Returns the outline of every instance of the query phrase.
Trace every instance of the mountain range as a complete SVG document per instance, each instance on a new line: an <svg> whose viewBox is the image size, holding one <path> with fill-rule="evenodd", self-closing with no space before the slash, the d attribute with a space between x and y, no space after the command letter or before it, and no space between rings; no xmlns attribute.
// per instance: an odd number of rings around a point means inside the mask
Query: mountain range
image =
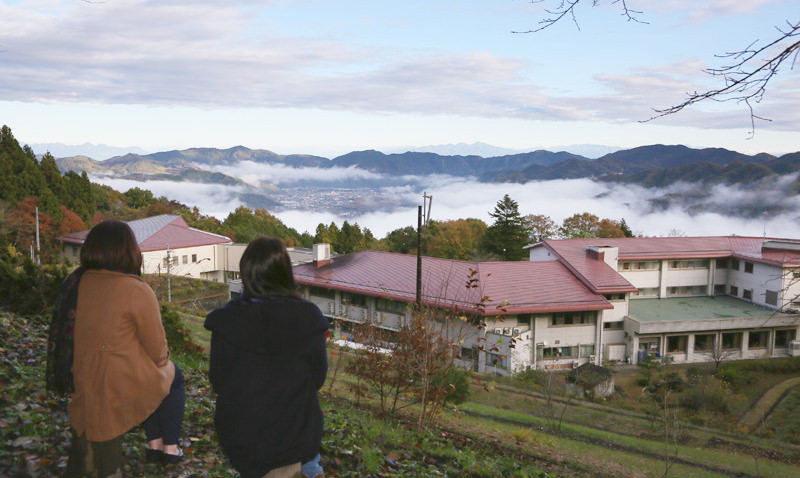
<svg viewBox="0 0 800 478"><path fill-rule="evenodd" d="M243 161L292 167L339 168L355 167L378 174L396 176L421 176L438 174L462 177L473 176L484 182L524 182L541 180L588 178L595 180L634 183L646 187L663 187L679 181L704 183L749 184L766 178L787 175L800 170L800 152L787 154L777 157L766 153L748 155L720 148L693 149L683 146L652 145L613 152L594 160L567 152L537 151L492 157L447 155L425 152L411 152L388 154L373 150L355 151L332 159L311 155L280 155L267 150L255 150L240 146L228 149L196 148L148 154L128 154L100 161L84 156L63 157L57 160L60 169L135 180L174 180L232 185L242 183L238 178L210 170L217 166L233 166Z"/></svg>

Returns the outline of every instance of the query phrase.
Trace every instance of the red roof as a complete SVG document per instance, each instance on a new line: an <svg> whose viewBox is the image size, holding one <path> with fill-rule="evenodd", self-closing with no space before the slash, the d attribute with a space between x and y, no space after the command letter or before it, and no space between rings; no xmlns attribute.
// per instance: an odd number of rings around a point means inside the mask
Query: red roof
<svg viewBox="0 0 800 478"><path fill-rule="evenodd" d="M184 219L177 215L161 215L127 222L133 231L142 252L218 244L228 243L232 242L230 238L196 229L190 228ZM83 244L89 230L68 234L57 239L63 242L78 244Z"/></svg>
<svg viewBox="0 0 800 478"><path fill-rule="evenodd" d="M786 243L800 247L800 241L794 240L736 236L713 236L711 237L674 237L604 238L549 240L528 247L545 247L552 252L592 290L597 293L610 293L637 290L630 283L604 262L587 255L587 249L592 246L602 247L607 246L618 248L619 260L648 260L734 257L768 264L780 267L794 267L800 265L800 250L778 249L769 247L770 242Z"/></svg>
<svg viewBox="0 0 800 478"><path fill-rule="evenodd" d="M612 309L606 298L591 292L559 262L472 262L423 257L422 266L422 302L437 306L452 306L489 315L495 315ZM318 267L311 263L294 266L294 275L298 283L409 302L414 302L416 294L416 256L378 251L364 251L336 257L328 264ZM477 287L468 287L468 280L475 278ZM484 296L488 298L482 307L478 306Z"/></svg>

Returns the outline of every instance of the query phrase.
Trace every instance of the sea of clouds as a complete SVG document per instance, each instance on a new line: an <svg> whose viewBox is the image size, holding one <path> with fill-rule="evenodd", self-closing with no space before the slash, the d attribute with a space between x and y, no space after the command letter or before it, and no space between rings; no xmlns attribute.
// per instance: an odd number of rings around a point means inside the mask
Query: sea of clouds
<svg viewBox="0 0 800 478"><path fill-rule="evenodd" d="M394 229L417 224L417 204L422 205L423 192L433 196L431 218L437 220L478 218L490 225L493 221L489 214L505 193L517 201L521 215L540 214L549 216L557 223L576 213L589 212L601 218L624 219L636 234L655 236L678 234L694 236L717 235L740 235L800 238L800 196L785 196L783 187L756 191L735 186L714 185L701 200L702 209L735 211L740 204L743 210L765 201L783 206L784 213L770 216L764 215L754 219L713 212L690 213L678 204L663 210L655 209L650 201L668 195L674 198L696 195L700 186L693 184L676 184L666 188L647 188L626 184L601 183L586 179L539 181L524 184L479 182L474 179L448 176L425 176L386 177L356 168L289 168L282 165L257 165L253 163L241 163L233 167L214 169L243 179L249 186L231 186L165 181L138 182L129 180L99 177L91 179L123 192L133 187L149 189L157 196L165 196L191 206L197 206L202 213L222 219L242 203L237 197L251 188L268 184L280 187L293 187L324 182L341 187L351 187L368 181L373 185L378 181L380 192L398 206L391 210L377 210L347 219L371 230L376 237L381 238ZM318 224L335 222L340 225L345 218L334 213L310 208L272 212L290 227L313 234ZM267 187L259 191L268 197L271 193ZM793 176L780 179L784 183L793 181Z"/></svg>

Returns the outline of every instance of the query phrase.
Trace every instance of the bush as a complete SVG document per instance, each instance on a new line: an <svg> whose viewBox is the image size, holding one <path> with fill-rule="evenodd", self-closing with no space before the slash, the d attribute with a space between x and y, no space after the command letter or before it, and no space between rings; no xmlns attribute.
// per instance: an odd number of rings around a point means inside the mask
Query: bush
<svg viewBox="0 0 800 478"><path fill-rule="evenodd" d="M725 388L715 381L705 384L701 384L695 385L689 388L682 393L680 399L680 404L683 408L694 411L705 411L713 413L720 413L727 414L729 411L729 394Z"/></svg>
<svg viewBox="0 0 800 478"><path fill-rule="evenodd" d="M195 343L185 328L183 323L177 311L174 306L168 303L161 304L161 317L170 351L179 354L193 354L202 353L202 347Z"/></svg>
<svg viewBox="0 0 800 478"><path fill-rule="evenodd" d="M59 288L69 271L65 266L50 265L46 266L38 266L26 258L20 266L9 260L0 260L0 307L10 312L25 316L29 316L49 313L52 307Z"/></svg>
<svg viewBox="0 0 800 478"><path fill-rule="evenodd" d="M715 372L716 377L731 387L735 391L740 391L750 385L751 385L757 381L757 374L754 370L749 370L745 367L741 367L733 364L726 364Z"/></svg>

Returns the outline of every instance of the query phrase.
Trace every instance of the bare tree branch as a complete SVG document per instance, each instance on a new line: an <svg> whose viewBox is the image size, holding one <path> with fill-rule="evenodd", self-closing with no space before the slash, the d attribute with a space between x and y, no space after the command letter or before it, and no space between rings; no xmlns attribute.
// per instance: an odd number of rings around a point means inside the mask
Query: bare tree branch
<svg viewBox="0 0 800 478"><path fill-rule="evenodd" d="M566 17L570 17L578 30L580 29L575 13L576 6L585 0L560 0L558 6L552 9L544 9L548 16L538 22L540 27L525 31L512 31L512 33L518 33L523 34L539 32L551 26ZM630 9L627 4L626 0L611 0L610 4L619 4L622 9L621 15L627 18L628 21L633 21L639 23L648 23L638 19L636 15L642 14L642 12ZM601 4L602 0L592 0L592 6L595 7ZM541 3L546 0L530 0L530 3Z"/></svg>
<svg viewBox="0 0 800 478"><path fill-rule="evenodd" d="M800 21L793 23L787 20L785 28L775 27L779 34L776 39L760 47L758 39L742 50L726 53L716 57L731 60L731 64L703 70L707 74L722 78L723 87L700 92L686 93L687 98L679 104L661 109L653 108L656 114L648 119L640 121L642 123L680 112L685 108L701 101L734 102L745 105L750 114L751 127L749 138L754 137L756 120L767 121L772 120L756 114L754 106L762 101L766 93L768 84L778 73L783 64L789 62L789 69L793 69L800 53L800 27ZM569 17L580 30L575 13L576 6L590 0L558 0L558 5L552 9L545 9L547 16L539 21L539 27L526 31L515 31L512 33L534 33L539 32ZM640 12L629 8L626 0L609 0L611 4L618 4L622 11L621 15L634 22L647 23L638 19ZM591 0L593 7L601 4L603 0ZM528 0L532 3L542 3L547 0Z"/></svg>
<svg viewBox="0 0 800 478"><path fill-rule="evenodd" d="M750 138L755 132L755 120L772 121L755 114L753 105L761 102L766 92L768 83L778 74L780 67L789 60L790 70L794 68L800 49L800 40L794 40L800 33L800 22L793 24L787 21L788 29L776 28L780 35L775 40L760 47L756 47L758 40L742 50L719 55L718 58L732 59L733 63L717 68L703 70L706 74L722 77L725 86L703 92L687 93L687 99L682 103L663 109L653 109L657 114L647 120L641 122L645 122L681 111L686 107L702 101L710 100L721 102L732 101L745 104L750 111L751 123ZM762 55L768 56L765 60Z"/></svg>

